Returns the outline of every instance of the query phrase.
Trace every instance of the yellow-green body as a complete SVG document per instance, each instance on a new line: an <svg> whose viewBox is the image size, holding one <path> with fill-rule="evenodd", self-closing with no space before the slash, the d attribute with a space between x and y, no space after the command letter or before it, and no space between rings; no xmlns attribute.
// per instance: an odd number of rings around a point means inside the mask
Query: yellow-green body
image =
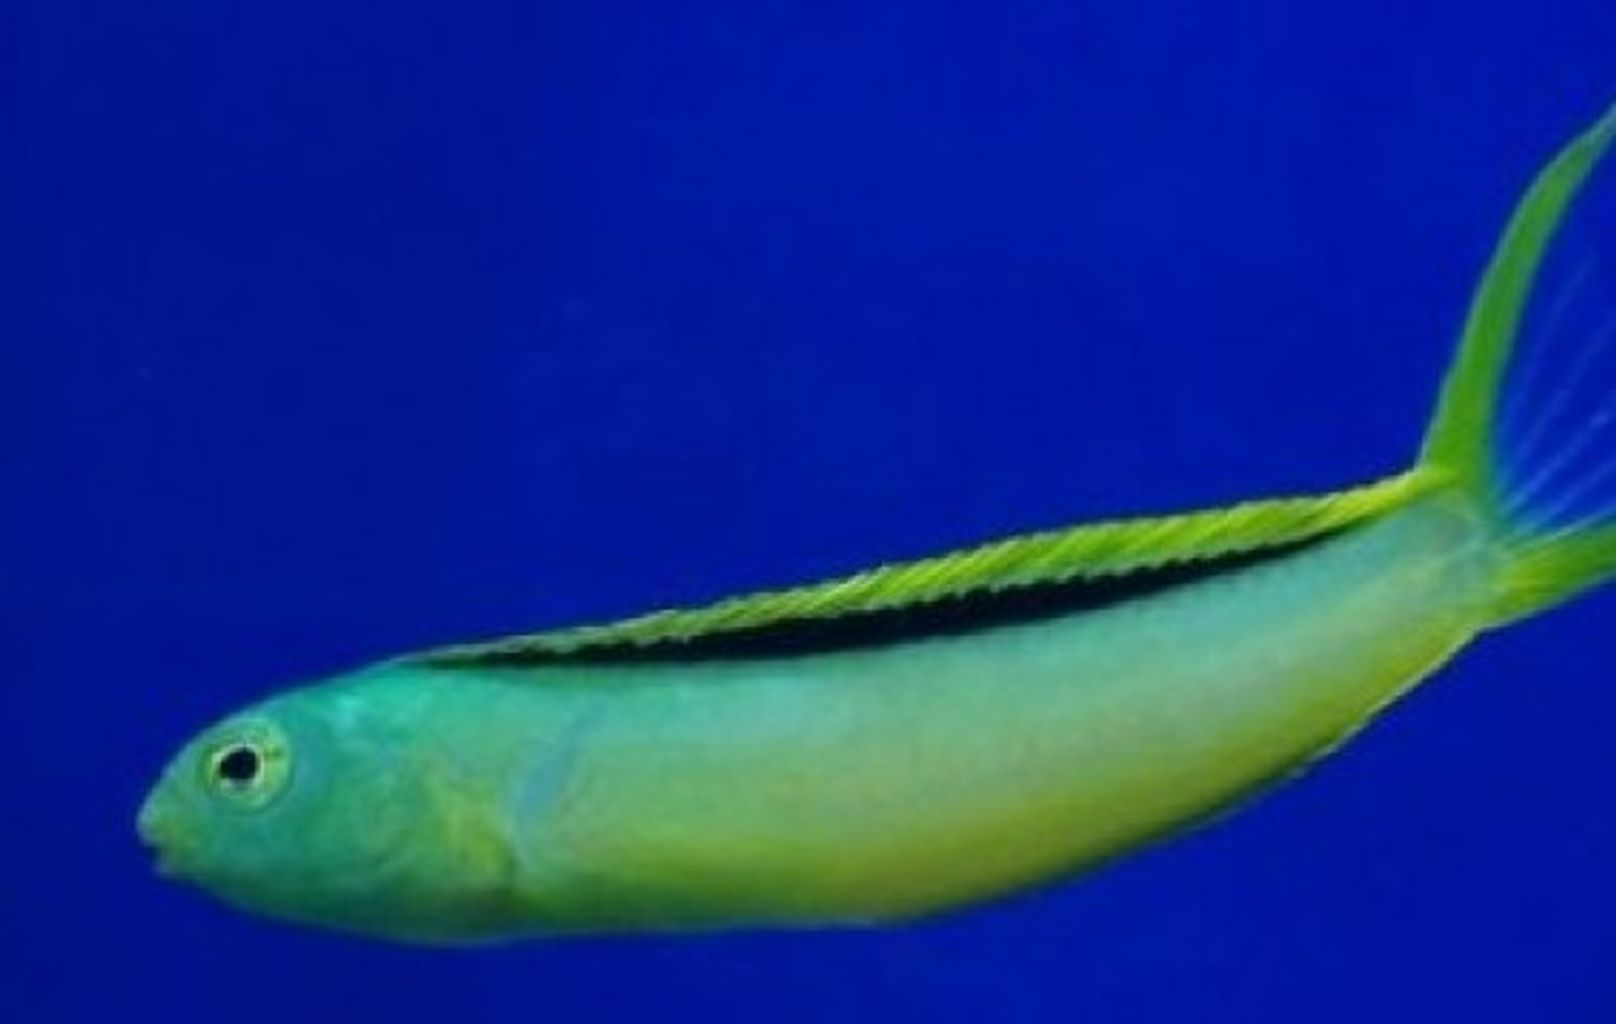
<svg viewBox="0 0 1616 1024"><path fill-rule="evenodd" d="M700 668L627 669L586 685L571 713L588 721L588 739L550 807L491 806L492 819L510 821L536 875L514 879L538 926L573 927L872 921L929 912L995 896L1084 867L1218 808L1319 754L1447 657L1481 625L1489 582L1488 557L1471 519L1431 502L1292 560L1099 612L868 651ZM546 687L521 687L539 717Z"/></svg>
<svg viewBox="0 0 1616 1024"><path fill-rule="evenodd" d="M964 905L1077 871L1206 817L1327 752L1484 630L1550 607L1616 574L1616 511L1556 524L1517 500L1497 461L1497 400L1529 288L1554 227L1616 133L1615 111L1550 162L1521 202L1482 284L1420 461L1412 471L1354 491L1030 535L831 581L610 623L436 649L272 698L207 730L176 756L141 812L140 829L168 872L197 881L227 901L278 916L398 939L454 942L582 932L812 926L890 921ZM938 609L1003 610L1002 599L1035 592L1067 599L963 622L935 618ZM927 628L864 629L919 614ZM822 641L797 647L755 643L783 635Z"/></svg>
<svg viewBox="0 0 1616 1024"><path fill-rule="evenodd" d="M388 772L426 779L433 810L404 846L420 866L420 903L389 902L381 931L449 941L518 933L874 922L958 906L1072 872L1202 816L1317 757L1449 656L1487 622L1497 561L1472 510L1441 492L1304 553L1145 599L1034 623L820 655L710 662L518 667L434 667L405 661L330 685L369 710L349 742L380 735L373 761ZM283 698L329 702L330 689Z"/></svg>

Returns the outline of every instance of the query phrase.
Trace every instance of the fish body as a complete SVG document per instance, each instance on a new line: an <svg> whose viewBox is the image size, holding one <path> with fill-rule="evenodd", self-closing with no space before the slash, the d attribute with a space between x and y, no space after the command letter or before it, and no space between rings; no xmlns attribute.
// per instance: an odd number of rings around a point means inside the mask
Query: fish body
<svg viewBox="0 0 1616 1024"><path fill-rule="evenodd" d="M1478 294L1464 344L1416 468L1377 484L1329 495L1033 535L829 582L607 624L430 650L272 698L207 730L176 756L142 810L141 829L169 872L198 882L230 902L281 917L407 941L462 942L589 932L848 925L900 920L993 898L1073 873L1191 825L1297 771L1338 745L1482 632L1566 600L1616 572L1616 537L1604 515L1548 526L1521 513L1494 458L1498 397L1533 274L1557 223L1616 132L1608 116L1550 163L1521 204Z"/></svg>
<svg viewBox="0 0 1616 1024"><path fill-rule="evenodd" d="M908 917L1013 891L1114 855L1297 768L1330 747L1468 640L1487 619L1493 560L1473 515L1435 498L1294 558L1093 612L910 643L800 657L681 665L451 669L400 664L342 684L352 699L409 708L395 771L446 776L468 769L476 784L442 796L474 816L485 833L472 858L435 866L430 876L465 880L481 863L493 920L459 922L468 933L501 933L511 912L536 931L711 927L779 923L857 923Z"/></svg>

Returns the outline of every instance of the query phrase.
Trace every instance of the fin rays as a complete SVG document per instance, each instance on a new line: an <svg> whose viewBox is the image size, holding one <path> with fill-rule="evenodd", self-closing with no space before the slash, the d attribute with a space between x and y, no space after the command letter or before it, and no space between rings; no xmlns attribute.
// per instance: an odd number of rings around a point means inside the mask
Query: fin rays
<svg viewBox="0 0 1616 1024"><path fill-rule="evenodd" d="M1548 402L1524 433L1512 461L1518 466L1528 466L1543 455L1543 446L1580 392L1590 371L1607 348L1611 337L1616 333L1616 311L1607 316L1593 339L1570 365ZM1545 466L1521 485L1510 510L1515 511L1530 501L1541 486L1582 450L1569 445L1560 450Z"/></svg>
<svg viewBox="0 0 1616 1024"><path fill-rule="evenodd" d="M1534 393L1546 368L1552 365L1546 354L1553 348L1562 343L1571 310L1594 277L1599 263L1597 254L1586 255L1551 303L1543 323L1536 332L1538 343L1523 346L1525 355L1515 386L1508 389L1500 419L1504 436L1523 436L1522 420L1529 411L1524 397Z"/></svg>

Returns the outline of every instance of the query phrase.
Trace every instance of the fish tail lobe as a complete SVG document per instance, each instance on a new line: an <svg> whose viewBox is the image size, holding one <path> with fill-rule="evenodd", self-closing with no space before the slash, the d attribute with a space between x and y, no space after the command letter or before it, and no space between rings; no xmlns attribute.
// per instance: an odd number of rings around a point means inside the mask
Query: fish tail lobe
<svg viewBox="0 0 1616 1024"><path fill-rule="evenodd" d="M1470 309L1459 352L1448 376L1421 454L1421 469L1443 477L1467 496L1484 517L1502 556L1493 620L1500 624L1545 610L1616 577L1616 176L1604 160L1616 136L1616 107L1569 143L1541 170L1517 206L1483 276Z"/></svg>

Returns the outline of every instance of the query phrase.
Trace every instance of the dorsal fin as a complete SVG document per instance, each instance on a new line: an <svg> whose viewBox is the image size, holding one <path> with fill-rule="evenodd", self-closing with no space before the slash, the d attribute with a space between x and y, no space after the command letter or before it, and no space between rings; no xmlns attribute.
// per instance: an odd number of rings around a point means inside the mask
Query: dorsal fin
<svg viewBox="0 0 1616 1024"><path fill-rule="evenodd" d="M1339 531L1402 506L1433 489L1438 481L1431 472L1418 470L1368 486L1327 495L1251 502L1221 509L1155 518L1122 520L1023 535L935 557L887 565L821 583L730 598L700 607L666 609L609 623L579 626L431 650L409 660L441 667L596 660L615 652L629 654L795 623L813 623L929 605L953 599L1091 579L1109 578L1295 545Z"/></svg>

